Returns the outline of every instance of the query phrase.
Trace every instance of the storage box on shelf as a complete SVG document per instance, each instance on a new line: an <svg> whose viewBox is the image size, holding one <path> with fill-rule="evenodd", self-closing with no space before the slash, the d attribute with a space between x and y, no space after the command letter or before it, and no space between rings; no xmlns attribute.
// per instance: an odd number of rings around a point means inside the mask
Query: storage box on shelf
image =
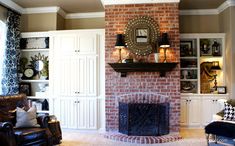
<svg viewBox="0 0 235 146"><path fill-rule="evenodd" d="M29 33L21 33L20 48L20 61L18 67L18 72L20 84L20 92L26 93L30 101L38 108L38 112L49 113L49 109L47 110L42 110L41 105L42 107L42 102L46 100L47 102L51 102L49 100L49 95L47 94L49 89L49 52L50 48L49 43L49 33L47 32L31 32ZM40 94L41 93L45 95L46 96L36 96L36 93Z"/></svg>
<svg viewBox="0 0 235 146"><path fill-rule="evenodd" d="M229 98L229 94L218 94L215 87L218 86L226 86L225 77L223 73L225 72L225 56L225 48L224 44L225 40L225 34L219 33L204 33L198 34L181 34L180 47L181 74L181 126L202 126L208 123L212 119L212 115L220 109L217 102L220 99L224 99ZM215 61L219 62L221 70L213 71L211 68ZM214 81L216 76L216 82Z"/></svg>

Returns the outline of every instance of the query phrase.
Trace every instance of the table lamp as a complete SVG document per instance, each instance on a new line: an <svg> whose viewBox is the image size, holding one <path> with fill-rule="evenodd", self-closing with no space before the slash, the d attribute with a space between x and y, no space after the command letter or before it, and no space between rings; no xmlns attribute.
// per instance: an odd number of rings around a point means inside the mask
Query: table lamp
<svg viewBox="0 0 235 146"><path fill-rule="evenodd" d="M122 47L123 48L125 48L125 43L123 34L117 34L116 45L115 43L115 48L119 49L119 58L118 63L122 63L121 54Z"/></svg>
<svg viewBox="0 0 235 146"><path fill-rule="evenodd" d="M217 82L216 78L217 76L216 72L217 70L221 70L220 66L219 65L219 61L213 61L212 64L211 70L214 71L215 71L214 78L214 87L216 92L217 90Z"/></svg>
<svg viewBox="0 0 235 146"><path fill-rule="evenodd" d="M166 63L167 62L166 57L166 52L167 48L171 47L170 46L169 42L168 35L167 33L162 33L162 36L159 43L159 46L164 49L164 61L162 62Z"/></svg>

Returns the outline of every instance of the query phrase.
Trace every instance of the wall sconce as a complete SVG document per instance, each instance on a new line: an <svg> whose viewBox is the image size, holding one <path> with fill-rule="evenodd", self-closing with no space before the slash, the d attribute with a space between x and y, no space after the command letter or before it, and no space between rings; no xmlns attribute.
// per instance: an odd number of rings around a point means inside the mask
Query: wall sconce
<svg viewBox="0 0 235 146"><path fill-rule="evenodd" d="M164 49L164 61L162 62L166 63L167 62L166 57L166 52L168 47L169 49L170 45L168 37L168 34L166 33L162 33L162 35L159 42L159 46Z"/></svg>
<svg viewBox="0 0 235 146"><path fill-rule="evenodd" d="M219 65L219 61L213 61L212 64L211 70L214 71L215 71L214 78L214 87L216 92L217 90L217 82L216 78L217 76L216 72L217 70L221 70L220 66Z"/></svg>
<svg viewBox="0 0 235 146"><path fill-rule="evenodd" d="M123 48L125 48L125 43L123 34L117 34L116 45L115 43L115 48L119 49L119 58L118 63L122 63L121 54L122 47Z"/></svg>

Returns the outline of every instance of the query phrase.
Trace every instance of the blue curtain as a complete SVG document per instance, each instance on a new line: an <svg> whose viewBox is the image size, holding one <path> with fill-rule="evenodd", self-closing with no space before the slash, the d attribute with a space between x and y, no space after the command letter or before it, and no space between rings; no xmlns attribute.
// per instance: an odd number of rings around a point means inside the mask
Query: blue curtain
<svg viewBox="0 0 235 146"><path fill-rule="evenodd" d="M6 25L7 28L6 33L6 47L4 51L3 65L2 76L2 82L1 80L2 87L2 91L1 95L9 95L18 94L19 92L18 83L19 83L17 75L17 65L19 60L20 36L20 31L19 27L20 23L20 15L17 14L11 11L8 11Z"/></svg>

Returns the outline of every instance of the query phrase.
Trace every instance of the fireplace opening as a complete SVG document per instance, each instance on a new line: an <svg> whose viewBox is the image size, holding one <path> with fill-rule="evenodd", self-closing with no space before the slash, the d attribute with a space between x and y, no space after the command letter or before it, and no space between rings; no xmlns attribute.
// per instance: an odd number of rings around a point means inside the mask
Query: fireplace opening
<svg viewBox="0 0 235 146"><path fill-rule="evenodd" d="M119 102L119 132L125 134L132 136L157 136L169 134L169 103L159 103L155 104L143 103L129 103Z"/></svg>

